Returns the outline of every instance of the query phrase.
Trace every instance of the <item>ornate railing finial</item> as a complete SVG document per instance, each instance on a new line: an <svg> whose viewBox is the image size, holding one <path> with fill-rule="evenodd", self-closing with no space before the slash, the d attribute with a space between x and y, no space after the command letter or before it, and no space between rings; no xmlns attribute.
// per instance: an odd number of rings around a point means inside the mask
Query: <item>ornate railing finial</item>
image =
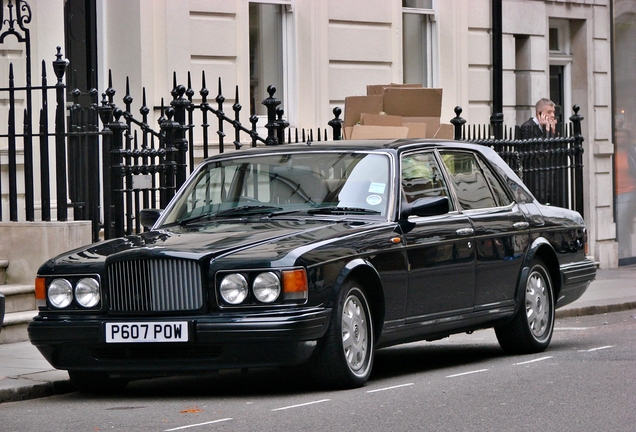
<svg viewBox="0 0 636 432"><path fill-rule="evenodd" d="M4 0L0 0L0 29L1 31L6 24L8 28L0 34L0 44L4 41L5 37L9 35L13 35L17 38L19 42L26 42L29 37L29 30L25 25L30 23L32 19L32 13L29 4L23 0L7 0L6 6ZM5 15L5 8L8 10L7 17ZM18 32L16 25L22 32L23 33Z"/></svg>

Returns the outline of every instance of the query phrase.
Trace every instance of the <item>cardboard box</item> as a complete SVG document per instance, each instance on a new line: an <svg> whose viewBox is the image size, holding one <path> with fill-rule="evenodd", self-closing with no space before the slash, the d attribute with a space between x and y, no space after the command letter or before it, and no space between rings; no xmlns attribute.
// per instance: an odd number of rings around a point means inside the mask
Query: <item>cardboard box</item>
<svg viewBox="0 0 636 432"><path fill-rule="evenodd" d="M383 111L383 95L376 95L374 96L351 96L345 98L345 107L344 126L349 127L359 123L361 114L364 113L378 114Z"/></svg>
<svg viewBox="0 0 636 432"><path fill-rule="evenodd" d="M383 93L383 111L390 115L397 115L405 117L416 117L435 118L439 119L441 114L442 94L442 89L424 88L399 88L387 87Z"/></svg>
<svg viewBox="0 0 636 432"><path fill-rule="evenodd" d="M434 136L434 138L444 139L448 139L450 140L454 139L454 126L451 124L441 124Z"/></svg>
<svg viewBox="0 0 636 432"><path fill-rule="evenodd" d="M370 139L375 138L371 134L376 133L378 139L402 137L403 129L383 130L376 128L359 128L354 132L354 126L374 126L392 128L399 128L404 127L408 130L405 137L414 138L452 137L452 128L449 133L447 126L442 128L440 121L443 89L425 88L418 84L391 84L387 85L367 85L367 96L353 96L345 98L344 139Z"/></svg>
<svg viewBox="0 0 636 432"><path fill-rule="evenodd" d="M394 139L407 138L409 132L409 128L400 126L387 126L365 125L359 125L359 124L352 127L350 139L354 140L369 139Z"/></svg>
<svg viewBox="0 0 636 432"><path fill-rule="evenodd" d="M361 113L360 124L363 125L388 126L403 126L402 117L400 116L394 116L383 114Z"/></svg>
<svg viewBox="0 0 636 432"><path fill-rule="evenodd" d="M392 83L388 85L367 85L367 95L382 95L385 88L422 88L422 84L400 84Z"/></svg>
<svg viewBox="0 0 636 432"><path fill-rule="evenodd" d="M409 129L409 133L407 134L407 138L425 138L427 131L427 123L403 123L403 125Z"/></svg>

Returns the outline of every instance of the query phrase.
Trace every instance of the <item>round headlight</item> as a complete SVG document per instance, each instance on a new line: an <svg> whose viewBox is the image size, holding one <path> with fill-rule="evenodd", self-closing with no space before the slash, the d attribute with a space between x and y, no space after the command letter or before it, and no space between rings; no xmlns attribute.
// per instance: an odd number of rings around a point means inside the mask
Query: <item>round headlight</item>
<svg viewBox="0 0 636 432"><path fill-rule="evenodd" d="M73 297L73 292L71 284L68 280L64 279L55 279L50 283L47 294L49 301L51 305L57 308L64 308L70 305L72 301Z"/></svg>
<svg viewBox="0 0 636 432"><path fill-rule="evenodd" d="M253 287L254 296L257 300L263 303L271 303L278 299L281 291L281 286L280 281L276 274L271 272L260 273L254 280Z"/></svg>
<svg viewBox="0 0 636 432"><path fill-rule="evenodd" d="M238 274L230 274L222 279L219 289L222 300L229 304L235 305L239 304L245 300L248 294L248 283L246 279L243 275L236 273Z"/></svg>
<svg viewBox="0 0 636 432"><path fill-rule="evenodd" d="M98 304L100 300L100 296L99 283L96 279L92 278L84 278L79 281L75 287L75 297L77 302L82 306L88 308L94 307Z"/></svg>

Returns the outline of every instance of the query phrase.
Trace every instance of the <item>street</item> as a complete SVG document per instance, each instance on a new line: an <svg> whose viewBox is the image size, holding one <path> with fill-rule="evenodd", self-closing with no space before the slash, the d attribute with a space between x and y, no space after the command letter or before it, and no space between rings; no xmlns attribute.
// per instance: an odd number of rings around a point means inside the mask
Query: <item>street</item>
<svg viewBox="0 0 636 432"><path fill-rule="evenodd" d="M0 431L43 431L58 430L81 431L300 431L332 430L351 431L525 431L529 430L560 431L633 431L636 424L634 405L636 395L636 310L608 314L559 319L550 348L544 353L525 356L506 356L499 347L491 329L429 343L415 343L378 351L372 377L365 387L347 391L320 391L311 387L299 370L275 370L225 371L215 376L167 378L132 382L122 395L96 396L76 393L0 405Z"/></svg>

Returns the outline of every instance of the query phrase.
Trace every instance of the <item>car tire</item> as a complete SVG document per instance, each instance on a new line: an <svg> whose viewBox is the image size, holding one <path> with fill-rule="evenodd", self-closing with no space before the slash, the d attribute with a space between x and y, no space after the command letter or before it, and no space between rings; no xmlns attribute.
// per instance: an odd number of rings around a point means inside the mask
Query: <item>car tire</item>
<svg viewBox="0 0 636 432"><path fill-rule="evenodd" d="M330 326L318 356L314 370L317 379L321 385L330 388L354 388L363 386L367 381L371 372L374 356L374 334L373 321L368 300L364 292L354 280L344 285L339 294L333 313Z"/></svg>
<svg viewBox="0 0 636 432"><path fill-rule="evenodd" d="M555 316L555 305L553 285L550 275L543 261L535 258L530 265L530 270L524 286L520 288L524 291L523 301L511 322L495 327L496 336L501 347L509 354L525 354L536 353L544 351L550 343L554 328Z"/></svg>
<svg viewBox="0 0 636 432"><path fill-rule="evenodd" d="M127 385L129 381L122 378L110 378L107 373L91 371L82 371L70 370L68 372L72 385L81 392L99 394L111 394L123 391Z"/></svg>

